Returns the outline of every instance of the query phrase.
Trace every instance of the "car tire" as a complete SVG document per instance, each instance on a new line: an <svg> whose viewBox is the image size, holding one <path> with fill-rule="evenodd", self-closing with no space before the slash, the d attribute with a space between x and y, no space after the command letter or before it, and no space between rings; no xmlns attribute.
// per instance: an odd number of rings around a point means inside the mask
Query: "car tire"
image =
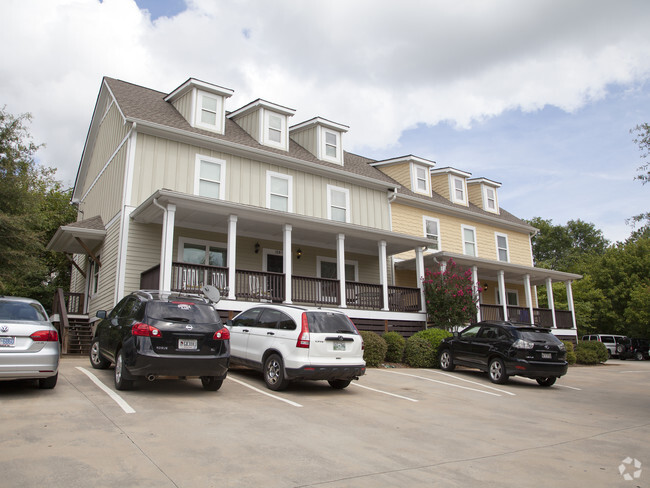
<svg viewBox="0 0 650 488"><path fill-rule="evenodd" d="M347 380L341 379L336 379L334 380L328 380L329 385L333 388L336 389L345 389L350 384L352 380L351 379Z"/></svg>
<svg viewBox="0 0 650 488"><path fill-rule="evenodd" d="M442 370L447 371L452 371L455 369L455 365L453 361L453 355L449 349L443 349L439 355L439 364Z"/></svg>
<svg viewBox="0 0 650 488"><path fill-rule="evenodd" d="M214 376L202 376L200 377L204 390L209 391L215 391L219 390L222 385L223 381Z"/></svg>
<svg viewBox="0 0 650 488"><path fill-rule="evenodd" d="M641 351L637 351L635 354L635 359L639 361L645 360L642 352Z"/></svg>
<svg viewBox="0 0 650 488"><path fill-rule="evenodd" d="M536 378L536 380L540 386L546 387L550 387L551 386L555 383L557 378L555 377L547 377L543 378Z"/></svg>
<svg viewBox="0 0 650 488"><path fill-rule="evenodd" d="M107 369L110 365L110 361L109 361L102 357L99 351L99 339L97 338L93 340L90 348L89 355L91 366L95 369Z"/></svg>
<svg viewBox="0 0 650 488"><path fill-rule="evenodd" d="M120 350L117 355L116 359L114 375L114 380L116 389L121 391L133 389L134 381L132 380L125 379L124 374L125 373L124 356L123 350Z"/></svg>
<svg viewBox="0 0 650 488"><path fill-rule="evenodd" d="M491 381L496 384L505 384L508 380L508 375L506 374L506 370L504 362L499 358L493 358L489 363L488 370L488 374Z"/></svg>
<svg viewBox="0 0 650 488"><path fill-rule="evenodd" d="M283 362L280 356L276 354L272 354L264 361L263 374L265 382L268 388L274 391L284 390L288 385L289 381L285 377L284 367Z"/></svg>
<svg viewBox="0 0 650 488"><path fill-rule="evenodd" d="M56 385L58 377L58 373L53 376L45 378L42 378L38 380L38 388L41 389L53 389Z"/></svg>

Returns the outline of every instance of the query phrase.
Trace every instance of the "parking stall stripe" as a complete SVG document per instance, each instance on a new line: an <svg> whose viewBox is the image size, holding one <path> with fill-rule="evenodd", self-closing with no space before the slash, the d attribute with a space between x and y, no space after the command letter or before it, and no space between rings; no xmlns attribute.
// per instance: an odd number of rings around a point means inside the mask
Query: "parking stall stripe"
<svg viewBox="0 0 650 488"><path fill-rule="evenodd" d="M366 389L383 394L392 396L410 401L414 402L418 402L418 400L388 392L372 388L362 385L358 383L351 383L351 385L353 385Z"/></svg>
<svg viewBox="0 0 650 488"><path fill-rule="evenodd" d="M125 413L135 413L135 410L125 401L116 393L105 385L93 374L82 367L75 367L82 372L87 376L101 389L123 409Z"/></svg>
<svg viewBox="0 0 650 488"><path fill-rule="evenodd" d="M302 407L302 405L292 401L269 393L252 386L242 381L235 379L230 374L227 378L241 385L251 389L257 392L270 397L284 402L296 407Z"/></svg>
<svg viewBox="0 0 650 488"><path fill-rule="evenodd" d="M463 381L496 391L507 394L507 395L516 396L516 394L508 391L504 390L488 385L473 381L454 375L438 371L422 370L424 371L428 371L432 373L438 374L453 378L458 380Z"/></svg>
<svg viewBox="0 0 650 488"><path fill-rule="evenodd" d="M583 391L579 388L566 385L558 384L557 383L553 386L571 389L579 391ZM537 381L533 378L519 377L517 378L530 381L535 382Z"/></svg>
<svg viewBox="0 0 650 488"><path fill-rule="evenodd" d="M380 370L389 373L401 375L408 376L433 382L449 386L468 390L490 395L495 396L502 396L499 394L490 392L477 389L454 384L432 379L421 376L398 372L386 370Z"/></svg>

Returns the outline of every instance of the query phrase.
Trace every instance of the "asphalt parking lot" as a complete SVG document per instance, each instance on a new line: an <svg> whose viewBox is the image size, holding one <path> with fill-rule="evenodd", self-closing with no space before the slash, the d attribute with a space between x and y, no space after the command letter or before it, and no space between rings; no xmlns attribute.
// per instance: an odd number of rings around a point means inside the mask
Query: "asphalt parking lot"
<svg viewBox="0 0 650 488"><path fill-rule="evenodd" d="M534 381L514 378L505 386L492 385L484 374L468 370L446 373L439 370L405 369L370 369L367 375L340 392L329 387L326 382L303 382L277 394L266 389L260 376L245 369L233 370L218 392L204 392L199 380L164 380L139 385L138 390L117 393L113 387L112 370L93 370L86 358L63 357L55 390L39 390L29 382L0 382L0 487L325 487L471 487L475 486L562 487L650 487L650 361L611 361L599 367L574 367L551 388L541 388Z"/></svg>

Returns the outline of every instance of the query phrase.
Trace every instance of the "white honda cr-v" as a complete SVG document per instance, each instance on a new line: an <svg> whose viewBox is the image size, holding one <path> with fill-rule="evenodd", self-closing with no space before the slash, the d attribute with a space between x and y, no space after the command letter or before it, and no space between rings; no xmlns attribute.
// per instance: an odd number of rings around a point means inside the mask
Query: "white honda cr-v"
<svg viewBox="0 0 650 488"><path fill-rule="evenodd" d="M327 380L333 388L341 389L347 387L352 381L365 373L365 362L363 358L363 340L351 320L342 311L286 305L265 304L256 306L241 313L227 323L230 332L231 362L245 365L261 371L269 390L280 390L286 388L290 381L303 380Z"/></svg>

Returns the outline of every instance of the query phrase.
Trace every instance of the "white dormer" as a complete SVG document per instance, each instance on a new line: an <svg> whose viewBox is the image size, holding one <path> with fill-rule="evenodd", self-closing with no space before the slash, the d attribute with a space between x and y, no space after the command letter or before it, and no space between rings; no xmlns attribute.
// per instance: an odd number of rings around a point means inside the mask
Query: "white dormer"
<svg viewBox="0 0 650 488"><path fill-rule="evenodd" d="M234 121L261 144L286 151L289 149L288 118L294 115L295 110L285 107L260 99L258 99L228 115L228 118Z"/></svg>
<svg viewBox="0 0 650 488"><path fill-rule="evenodd" d="M403 185L408 187L415 193L431 196L431 185L430 170L435 166L435 162L411 155L376 162L370 165L377 168ZM409 175L407 180L406 173L407 169Z"/></svg>
<svg viewBox="0 0 650 488"><path fill-rule="evenodd" d="M230 97L235 91L191 78L166 97L165 101L172 103L176 109L180 112L192 127L203 129L223 135L225 128L225 99Z"/></svg>
<svg viewBox="0 0 650 488"><path fill-rule="evenodd" d="M448 197L451 202L461 205L469 206L469 200L467 188L467 180L472 174L450 167L435 169L431 171L432 182L436 191L442 195Z"/></svg>
<svg viewBox="0 0 650 488"><path fill-rule="evenodd" d="M290 127L290 137L320 160L342 165L344 164L342 137L350 127L340 124L318 117L317 117L300 124Z"/></svg>
<svg viewBox="0 0 650 488"><path fill-rule="evenodd" d="M467 186L468 184L470 202L480 207L485 211L497 214L499 213L499 208L497 190L502 184L485 178L475 178L467 181Z"/></svg>

